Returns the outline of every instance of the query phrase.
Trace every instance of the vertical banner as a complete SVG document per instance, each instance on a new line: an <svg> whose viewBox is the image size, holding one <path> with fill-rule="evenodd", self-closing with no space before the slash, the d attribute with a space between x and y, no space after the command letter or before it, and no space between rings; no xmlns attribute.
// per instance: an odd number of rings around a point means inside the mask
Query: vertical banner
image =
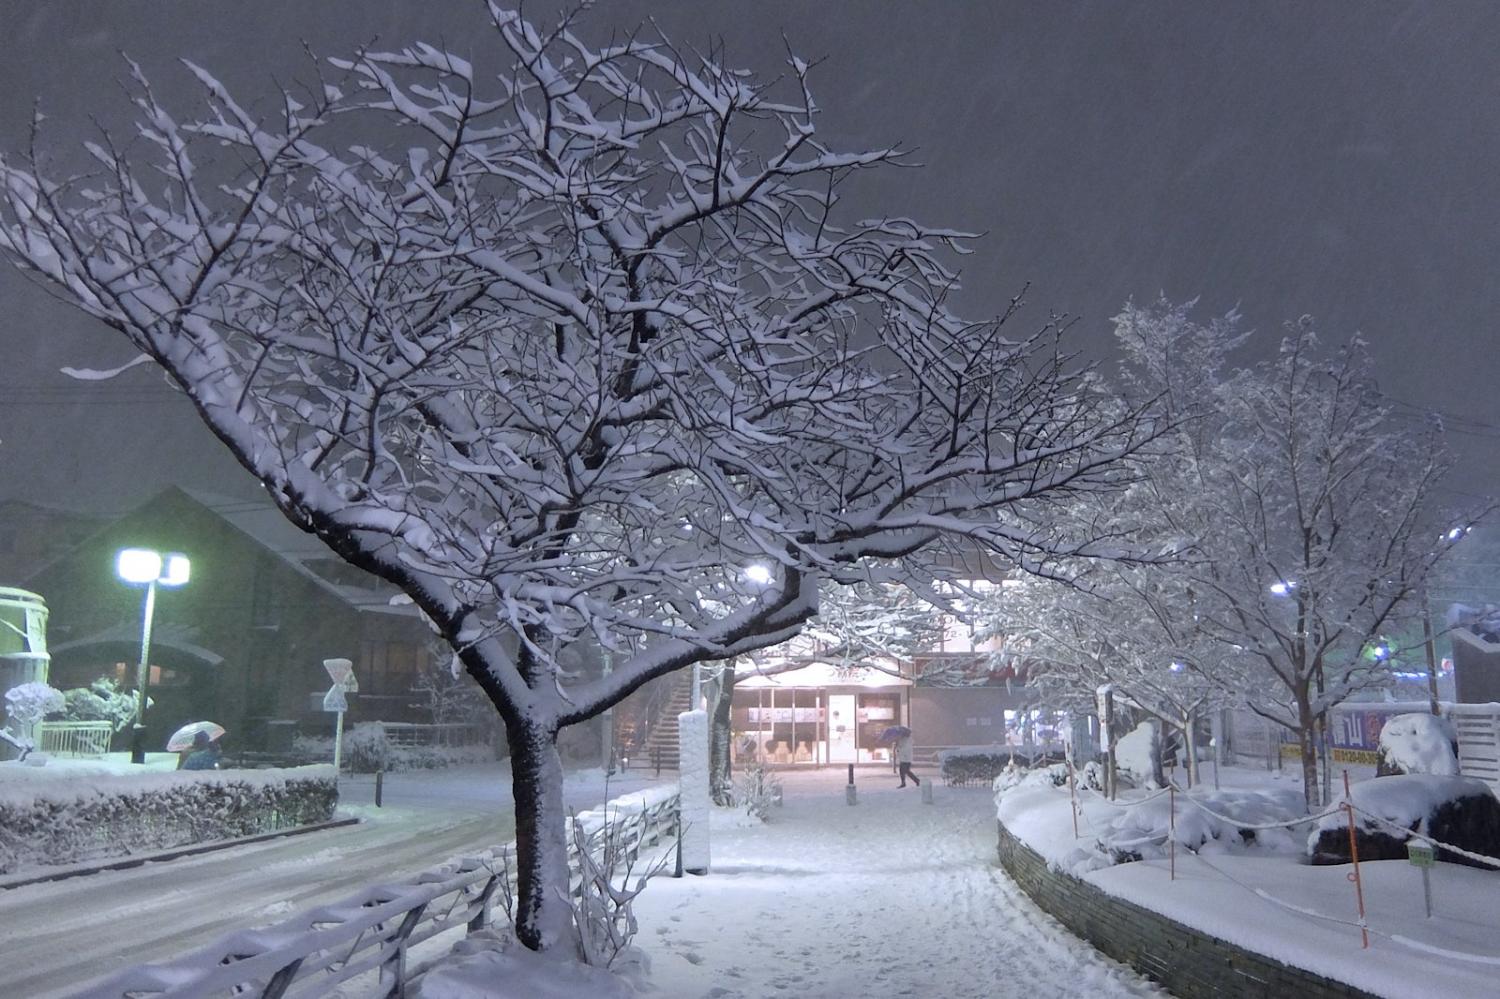
<svg viewBox="0 0 1500 999"><path fill-rule="evenodd" d="M710 811L712 806L709 781L708 716L705 710L693 710L678 715L679 747L679 777L681 802L683 867L690 874L707 874L710 863Z"/></svg>

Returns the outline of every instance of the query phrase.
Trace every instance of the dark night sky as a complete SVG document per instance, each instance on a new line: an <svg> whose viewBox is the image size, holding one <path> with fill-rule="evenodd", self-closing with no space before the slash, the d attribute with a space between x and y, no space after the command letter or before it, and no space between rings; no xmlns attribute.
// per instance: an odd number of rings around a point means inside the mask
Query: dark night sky
<svg viewBox="0 0 1500 999"><path fill-rule="evenodd" d="M800 56L825 59L814 75L824 138L841 145L915 147L925 170L890 172L856 192L869 212L892 212L989 234L965 264L965 309L988 315L1028 281L1032 306L1079 315L1074 343L1089 355L1105 357L1110 317L1127 298L1200 297L1203 315L1239 306L1268 353L1284 320L1310 312L1331 340L1362 330L1380 362L1381 385L1394 396L1466 419L1452 442L1464 465L1454 485L1467 492L1500 492L1500 280L1500 73L1500 4L906 3L902 2L598 3L581 28L591 40L653 16L676 42L701 46L721 37L732 65L777 74L787 38ZM276 83L307 76L301 40L323 55L342 54L375 36L393 47L421 39L475 55L492 47L477 3L120 1L84 3L12 1L5 9L12 42L0 67L0 148L21 146L34 97L50 117L49 144L75 146L95 119L117 130L125 120L120 50L138 60L170 104L191 100L189 80L173 59L184 55L216 72L241 99L270 97ZM57 371L64 364L104 367L132 356L121 339L7 271L0 275L0 495L103 511L121 510L170 481L241 494L256 488L154 374L142 367L105 386L72 382Z"/></svg>

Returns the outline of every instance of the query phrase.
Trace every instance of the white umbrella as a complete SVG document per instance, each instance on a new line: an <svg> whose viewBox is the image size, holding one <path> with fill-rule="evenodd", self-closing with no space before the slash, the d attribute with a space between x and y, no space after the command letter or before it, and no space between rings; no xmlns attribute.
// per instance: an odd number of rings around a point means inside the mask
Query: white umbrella
<svg viewBox="0 0 1500 999"><path fill-rule="evenodd" d="M226 730L218 724L208 721L199 721L184 726L176 731L170 738L165 749L170 752L179 752L193 748L195 735L199 732L206 732L210 741L216 740L224 735Z"/></svg>

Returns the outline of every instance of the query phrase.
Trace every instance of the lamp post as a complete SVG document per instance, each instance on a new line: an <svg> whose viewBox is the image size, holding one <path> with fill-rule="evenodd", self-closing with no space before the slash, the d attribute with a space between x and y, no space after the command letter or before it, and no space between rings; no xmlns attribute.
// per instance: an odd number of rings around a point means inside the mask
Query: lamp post
<svg viewBox="0 0 1500 999"><path fill-rule="evenodd" d="M132 729L131 763L145 764L145 714L147 706L149 681L149 653L157 585L176 587L189 582L190 560L181 553L159 553L151 549L123 549L117 555L116 570L120 579L133 584L145 584L141 649L136 678L137 704L136 717Z"/></svg>

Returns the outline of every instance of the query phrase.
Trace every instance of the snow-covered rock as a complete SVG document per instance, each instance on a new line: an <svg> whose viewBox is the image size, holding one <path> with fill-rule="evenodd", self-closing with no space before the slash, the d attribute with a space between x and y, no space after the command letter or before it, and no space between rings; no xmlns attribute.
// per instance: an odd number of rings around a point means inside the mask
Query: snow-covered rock
<svg viewBox="0 0 1500 999"><path fill-rule="evenodd" d="M1404 774L1430 774L1455 777L1460 771L1457 755L1457 737L1452 725L1447 720L1429 713L1412 713L1394 716L1385 723L1379 737L1377 776Z"/></svg>
<svg viewBox="0 0 1500 999"><path fill-rule="evenodd" d="M1354 805L1356 845L1361 860L1406 859L1406 840L1418 836L1491 857L1500 857L1500 802L1484 781L1467 777L1414 774L1378 777L1352 785L1349 801ZM1306 848L1313 864L1349 863L1348 818L1341 808L1320 819L1309 836ZM1438 860L1486 867L1438 847Z"/></svg>

